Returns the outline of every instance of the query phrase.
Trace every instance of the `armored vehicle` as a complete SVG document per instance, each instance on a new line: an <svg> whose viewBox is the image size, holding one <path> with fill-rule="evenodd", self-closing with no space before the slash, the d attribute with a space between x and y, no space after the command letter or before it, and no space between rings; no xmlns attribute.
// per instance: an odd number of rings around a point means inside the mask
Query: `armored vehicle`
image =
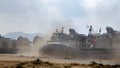
<svg viewBox="0 0 120 68"><path fill-rule="evenodd" d="M20 36L17 40L12 40L14 39L7 38L0 36L0 54L17 54L18 52L29 51L31 47L30 45L31 43L28 39Z"/></svg>

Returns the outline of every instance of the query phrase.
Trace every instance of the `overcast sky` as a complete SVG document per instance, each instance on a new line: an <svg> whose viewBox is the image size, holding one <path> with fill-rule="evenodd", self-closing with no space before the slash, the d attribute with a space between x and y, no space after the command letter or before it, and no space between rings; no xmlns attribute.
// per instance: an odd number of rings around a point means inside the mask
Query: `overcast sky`
<svg viewBox="0 0 120 68"><path fill-rule="evenodd" d="M79 33L86 33L88 32L88 28L85 27L88 25L93 25L95 31L98 31L101 26L102 28L102 32L105 32L105 28L106 26L110 26L116 29L116 30L120 30L120 0L0 0L0 34L4 34L9 32L24 31L22 32L33 33L44 33L49 32L53 30L55 30L55 28L59 28L63 26L68 29L69 28L73 28Z"/></svg>

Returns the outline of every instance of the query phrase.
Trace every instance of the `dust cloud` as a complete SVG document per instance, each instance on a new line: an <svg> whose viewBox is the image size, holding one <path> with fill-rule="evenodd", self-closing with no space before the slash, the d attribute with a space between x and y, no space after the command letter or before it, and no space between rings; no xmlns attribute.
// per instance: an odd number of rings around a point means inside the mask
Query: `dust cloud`
<svg viewBox="0 0 120 68"><path fill-rule="evenodd" d="M38 38L35 42L34 40L33 43L28 47L30 48L26 47L24 47L28 49L19 49L19 50L17 54L17 55L28 56L29 56L33 57L31 56L35 57L39 57L40 56L39 51L39 50L46 42L46 40L42 38Z"/></svg>

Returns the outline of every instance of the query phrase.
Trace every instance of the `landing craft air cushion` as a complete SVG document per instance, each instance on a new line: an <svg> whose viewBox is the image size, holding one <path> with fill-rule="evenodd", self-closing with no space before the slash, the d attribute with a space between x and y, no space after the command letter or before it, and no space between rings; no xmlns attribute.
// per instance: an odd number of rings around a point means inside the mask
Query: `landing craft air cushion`
<svg viewBox="0 0 120 68"><path fill-rule="evenodd" d="M69 34L64 33L64 29L63 26L61 31L56 30L56 32L52 34L51 39L50 37L50 41L48 41L48 45L53 45L51 44L56 45L54 44L61 46L59 45L64 45L66 44L72 46L73 46L81 51L78 53L82 56L79 57L83 57L87 56L87 58L102 58L106 59L113 58L114 54L120 51L117 50L120 48L119 44L120 42L120 32L115 30L111 27L106 27L106 29L107 33L105 33L101 34L101 29L100 27L99 33L94 33L94 34L92 33L93 27L91 26L87 26L89 27L89 31L88 35L80 34L79 34L73 29L69 29Z"/></svg>

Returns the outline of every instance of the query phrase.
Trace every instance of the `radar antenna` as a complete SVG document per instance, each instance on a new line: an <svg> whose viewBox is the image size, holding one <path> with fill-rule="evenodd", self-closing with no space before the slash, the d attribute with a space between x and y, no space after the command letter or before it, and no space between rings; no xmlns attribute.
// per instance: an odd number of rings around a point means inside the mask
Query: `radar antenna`
<svg viewBox="0 0 120 68"><path fill-rule="evenodd" d="M64 27L62 27L61 33L65 32L64 31Z"/></svg>

